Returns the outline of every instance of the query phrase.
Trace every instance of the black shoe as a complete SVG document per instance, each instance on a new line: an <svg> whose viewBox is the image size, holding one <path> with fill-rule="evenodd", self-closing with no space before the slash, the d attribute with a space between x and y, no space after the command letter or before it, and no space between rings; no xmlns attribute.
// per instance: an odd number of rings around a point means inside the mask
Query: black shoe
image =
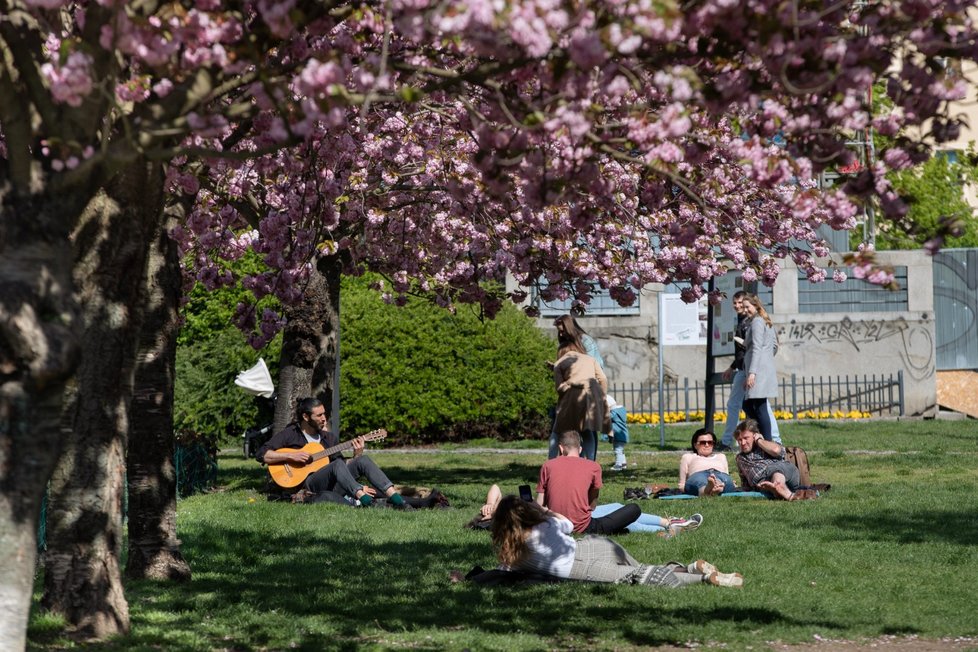
<svg viewBox="0 0 978 652"><path fill-rule="evenodd" d="M732 447L721 443L715 447L715 451L720 452L730 452L733 450Z"/></svg>

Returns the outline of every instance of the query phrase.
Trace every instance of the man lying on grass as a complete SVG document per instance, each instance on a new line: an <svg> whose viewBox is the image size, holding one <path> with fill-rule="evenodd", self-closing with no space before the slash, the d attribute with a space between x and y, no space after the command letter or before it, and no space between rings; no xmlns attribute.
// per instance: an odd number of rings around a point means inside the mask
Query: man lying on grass
<svg viewBox="0 0 978 652"><path fill-rule="evenodd" d="M296 421L269 439L257 452L257 461L267 464L275 482L286 489L301 486L324 501L369 506L379 493L385 494L390 505L400 509L410 509L387 476L364 452L365 440L362 436L340 445L338 434L325 430L329 415L322 401L311 397L300 400L297 407ZM353 448L354 456L346 460L341 453L343 448ZM364 476L370 485L366 487L357 480ZM327 449L340 449L330 454Z"/></svg>
<svg viewBox="0 0 978 652"><path fill-rule="evenodd" d="M800 485L800 475L798 469L785 459L785 448L779 443L763 439L758 423L755 419L746 419L737 426L734 437L741 449L736 458L738 469L748 485L759 490L771 493L785 500L793 500L794 492Z"/></svg>

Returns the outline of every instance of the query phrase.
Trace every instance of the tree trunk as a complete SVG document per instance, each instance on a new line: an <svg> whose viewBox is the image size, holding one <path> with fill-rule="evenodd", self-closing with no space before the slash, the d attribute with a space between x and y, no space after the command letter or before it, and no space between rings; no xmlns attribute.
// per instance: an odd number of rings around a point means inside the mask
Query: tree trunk
<svg viewBox="0 0 978 652"><path fill-rule="evenodd" d="M176 534L176 510L177 488L174 458L173 406L176 341L179 328L179 305L181 289L181 272L176 244L169 236L166 228L160 230L152 244L144 282L144 298L141 336L136 364L129 446L127 460L128 496L128 555L126 573L127 577L185 581L191 578L190 567L182 556Z"/></svg>
<svg viewBox="0 0 978 652"><path fill-rule="evenodd" d="M83 200L66 192L56 197L20 196L0 184L0 650L22 650L26 645L26 631L36 565L38 520L42 498L65 435L60 426L61 401L65 385L78 363L78 320L71 288L71 252L67 224L81 209Z"/></svg>
<svg viewBox="0 0 978 652"><path fill-rule="evenodd" d="M285 314L287 322L283 335L274 425L274 432L281 430L294 418L297 401L313 395L323 401L326 406L333 406L334 378L337 362L339 335L339 307L342 260L337 254L320 258L311 272L302 304L289 308Z"/></svg>
<svg viewBox="0 0 978 652"><path fill-rule="evenodd" d="M100 639L129 630L129 613L122 586L119 559L122 545L126 450L135 361L140 325L140 297L149 244L161 228L163 179L160 166L136 163L119 174L84 214L75 233L74 279L83 321L82 356L74 384L65 395L64 420L73 429L51 480L48 519L49 546L45 558L43 607L62 615L78 635Z"/></svg>

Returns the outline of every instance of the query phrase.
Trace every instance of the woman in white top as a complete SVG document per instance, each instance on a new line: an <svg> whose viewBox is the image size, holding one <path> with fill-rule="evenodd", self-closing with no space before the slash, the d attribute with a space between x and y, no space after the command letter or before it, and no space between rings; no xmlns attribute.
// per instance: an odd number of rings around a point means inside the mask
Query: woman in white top
<svg viewBox="0 0 978 652"><path fill-rule="evenodd" d="M589 536L576 540L570 535L574 527L569 520L535 503L510 495L502 498L496 508L491 529L493 545L502 569L531 571L560 578L601 582L641 584L675 587L704 582L720 586L743 586L743 577L737 573L721 573L709 562L698 560L686 566L675 562L659 565L641 564L617 543L605 537Z"/></svg>
<svg viewBox="0 0 978 652"><path fill-rule="evenodd" d="M737 490L729 471L728 462L724 454L715 451L717 440L714 432L702 427L694 433L691 440L693 452L684 454L680 461L678 486L684 493L695 496L712 496Z"/></svg>

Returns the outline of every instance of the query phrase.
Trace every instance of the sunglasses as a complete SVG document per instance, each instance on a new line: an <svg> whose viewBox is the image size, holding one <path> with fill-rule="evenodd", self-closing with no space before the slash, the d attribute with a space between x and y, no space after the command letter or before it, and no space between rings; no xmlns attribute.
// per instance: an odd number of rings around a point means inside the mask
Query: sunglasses
<svg viewBox="0 0 978 652"><path fill-rule="evenodd" d="M698 445L707 445L712 446L716 443L711 440L699 440L695 443Z"/></svg>

